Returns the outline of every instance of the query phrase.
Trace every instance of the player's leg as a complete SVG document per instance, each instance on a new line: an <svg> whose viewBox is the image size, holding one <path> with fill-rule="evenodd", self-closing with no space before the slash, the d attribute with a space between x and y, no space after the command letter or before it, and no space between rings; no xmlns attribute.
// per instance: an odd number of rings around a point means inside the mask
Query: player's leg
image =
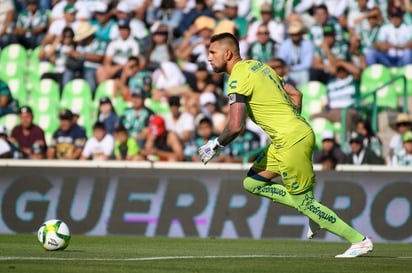
<svg viewBox="0 0 412 273"><path fill-rule="evenodd" d="M289 193L283 185L270 181L279 175L279 165L274 154L274 146L271 144L257 159L244 180L243 183L246 190L253 194L265 197L270 199L274 202L279 203L296 209L294 202ZM308 238L312 238L320 228L318 224L309 219L310 230L308 232Z"/></svg>
<svg viewBox="0 0 412 273"><path fill-rule="evenodd" d="M295 208L316 223L322 228L349 241L358 247L360 243L360 247L346 256L349 257L354 257L365 254L372 250L373 246L369 240L365 246L362 242L366 237L360 233L337 216L335 212L317 201L314 197L313 188L315 181L315 176L313 171L312 158L312 150L314 139L314 135L309 135L303 139L287 151L277 154L280 169L283 177L283 181L293 203Z"/></svg>

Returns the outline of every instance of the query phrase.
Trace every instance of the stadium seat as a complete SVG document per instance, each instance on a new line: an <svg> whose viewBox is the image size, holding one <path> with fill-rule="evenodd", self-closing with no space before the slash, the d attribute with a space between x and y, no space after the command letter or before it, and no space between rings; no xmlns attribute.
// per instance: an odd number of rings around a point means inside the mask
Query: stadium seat
<svg viewBox="0 0 412 273"><path fill-rule="evenodd" d="M22 45L15 43L17 44L11 44L3 48L0 55L0 63L3 65L10 62L15 62L22 65L25 67L27 63L27 58L28 56L27 51Z"/></svg>
<svg viewBox="0 0 412 273"><path fill-rule="evenodd" d="M25 84L24 78L22 77L12 77L14 78L10 78L7 80L8 86L12 94L13 98L17 99L19 101L20 105L26 104L27 102L27 90Z"/></svg>
<svg viewBox="0 0 412 273"><path fill-rule="evenodd" d="M97 86L96 91L94 98L94 106L96 110L96 112L99 104L100 97L101 98L105 96L109 97L111 100L116 113L121 114L127 106L127 103L120 94L115 97L113 97L114 85L114 80L110 79L105 81L101 83Z"/></svg>
<svg viewBox="0 0 412 273"><path fill-rule="evenodd" d="M321 142L322 144L321 136L323 132L327 130L331 131L335 131L334 124L332 123L328 120L324 118L315 118L317 119L310 120L310 124L311 124L314 131L315 136L316 140L315 141L316 145L316 149L320 149L322 145Z"/></svg>
<svg viewBox="0 0 412 273"><path fill-rule="evenodd" d="M17 62L13 61L8 61L10 62L5 62L0 64L1 67L0 72L0 78L4 80L6 80L10 78L20 77L24 77L25 76L26 66Z"/></svg>
<svg viewBox="0 0 412 273"><path fill-rule="evenodd" d="M51 100L53 103L58 104L60 99L60 97L59 84L53 80L51 79L42 79L37 82L34 86L31 93L31 99L36 99L45 97Z"/></svg>
<svg viewBox="0 0 412 273"><path fill-rule="evenodd" d="M12 130L15 126L20 124L20 120L18 115L16 114L8 114L1 117L0 118L0 125L4 125L6 127L10 134Z"/></svg>
<svg viewBox="0 0 412 273"><path fill-rule="evenodd" d="M82 98L87 101L92 102L92 92L90 87L87 81L83 79L74 79L70 81L64 86L62 93L62 99L66 100L70 100L73 98Z"/></svg>
<svg viewBox="0 0 412 273"><path fill-rule="evenodd" d="M27 86L29 90L31 90L36 87L36 84L41 80L41 76L45 73L48 72L53 72L54 70L54 66L53 64L49 62L41 61L42 62L32 63L30 64L28 70L28 79Z"/></svg>
<svg viewBox="0 0 412 273"><path fill-rule="evenodd" d="M59 123L58 114L57 110L53 110L48 112L39 112L38 113L36 109L33 109L34 115L34 121L33 122L42 128L45 134L47 144L48 142L49 144L53 134L57 129L59 127Z"/></svg>
<svg viewBox="0 0 412 273"><path fill-rule="evenodd" d="M303 93L302 111L301 115L307 119L313 114L321 112L327 103L327 91L326 87L323 83L316 81L311 81L306 84L298 88Z"/></svg>
<svg viewBox="0 0 412 273"><path fill-rule="evenodd" d="M390 68L380 64L374 64L364 69L361 75L360 90L361 96L367 94L388 82L392 79L392 74ZM397 108L397 94L393 86L391 85L381 88L377 93L377 102L378 106L383 106L393 108ZM364 103L371 103L374 97L370 96L362 102Z"/></svg>

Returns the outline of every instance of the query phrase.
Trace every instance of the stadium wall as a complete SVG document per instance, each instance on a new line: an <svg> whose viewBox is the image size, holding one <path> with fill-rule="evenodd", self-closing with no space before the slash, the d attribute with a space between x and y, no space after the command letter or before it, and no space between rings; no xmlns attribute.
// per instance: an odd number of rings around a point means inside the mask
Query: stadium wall
<svg viewBox="0 0 412 273"><path fill-rule="evenodd" d="M282 238L305 239L307 219L292 209L272 203L267 199L258 197L244 191L242 187L242 180L249 166L236 164L210 164L206 166L195 163L174 164L170 163L130 162L28 161L0 161L0 200L1 204L0 233L34 233L44 220L55 218L64 220L74 234L98 235L117 234L121 235L181 237L254 238ZM338 171L320 171L319 166L315 166L317 176L316 197L332 208L344 219L363 233L374 238L375 242L412 242L412 168L338 166ZM318 236L319 240L338 241L338 237L322 231Z"/></svg>

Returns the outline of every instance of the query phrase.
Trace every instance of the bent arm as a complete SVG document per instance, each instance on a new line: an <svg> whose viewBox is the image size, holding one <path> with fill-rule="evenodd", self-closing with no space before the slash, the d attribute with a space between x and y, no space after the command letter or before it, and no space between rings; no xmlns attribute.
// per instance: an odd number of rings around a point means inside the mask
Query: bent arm
<svg viewBox="0 0 412 273"><path fill-rule="evenodd" d="M222 132L218 137L218 141L220 145L224 146L228 144L235 139L246 125L246 118L247 114L246 109L246 97L241 95L235 94L230 95L235 97L235 101L230 104L229 115L228 122Z"/></svg>
<svg viewBox="0 0 412 273"><path fill-rule="evenodd" d="M298 112L299 113L301 113L302 104L303 94L297 89L292 85L288 83L285 83L283 86L285 90L289 97L290 97L291 101Z"/></svg>

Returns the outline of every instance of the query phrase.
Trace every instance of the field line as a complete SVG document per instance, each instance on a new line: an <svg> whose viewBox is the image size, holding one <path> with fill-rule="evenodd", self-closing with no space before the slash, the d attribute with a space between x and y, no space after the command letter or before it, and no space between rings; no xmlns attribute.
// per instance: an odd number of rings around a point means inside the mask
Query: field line
<svg viewBox="0 0 412 273"><path fill-rule="evenodd" d="M25 260L50 261L115 261L146 261L167 260L190 259L227 259L240 258L238 259L247 258L318 258L322 257L318 255L314 256L282 255L225 255L219 256L212 255L214 256L165 256L153 257L119 258L72 258L68 257L64 258L60 257L29 257L7 256L0 256L0 261L10 261L15 260L21 261ZM412 256L403 256L401 257L388 257L391 258L412 259ZM329 257L328 255L323 257Z"/></svg>

